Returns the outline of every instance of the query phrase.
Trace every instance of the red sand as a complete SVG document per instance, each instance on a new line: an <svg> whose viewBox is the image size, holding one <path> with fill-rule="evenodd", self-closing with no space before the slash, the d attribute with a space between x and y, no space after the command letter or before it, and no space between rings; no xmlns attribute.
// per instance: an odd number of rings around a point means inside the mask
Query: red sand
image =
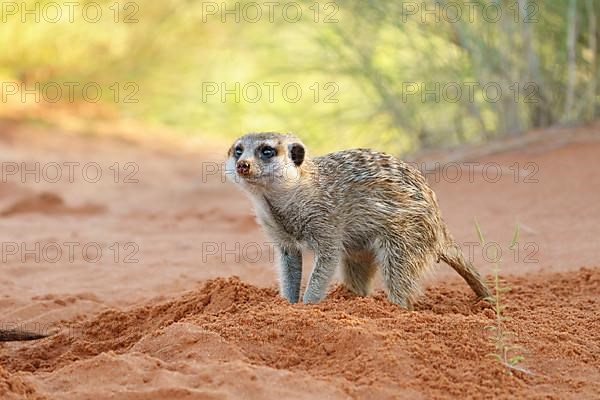
<svg viewBox="0 0 600 400"><path fill-rule="evenodd" d="M471 219L477 216L489 240L510 241L513 222L521 222L521 253L505 253L502 274L514 289L506 297L507 327L515 332L526 372L509 373L490 353L495 350L485 327L493 323L494 314L487 303L475 301L467 286L447 267L438 267L414 311L405 311L388 302L380 289L368 298L357 298L336 285L324 302L316 306L290 305L277 296L268 242L251 217L249 201L214 175L202 183L202 160L216 159L220 154L162 151L105 138L85 138L0 123L0 158L13 162L97 162L109 177L99 182L21 182L13 177L0 185L1 242L5 243L60 244L71 241L98 244L106 255L92 264L78 249L73 260L62 258L57 262L4 254L0 284L0 322L59 332L54 336L37 342L0 344L0 399L79 399L356 398L600 398L600 269L596 265L600 191L598 126L569 131L569 143L551 138L523 149L477 159L481 162L496 162L506 169L515 162L537 164L539 183L527 185L508 176L494 184L481 179L433 183L450 228L462 244L476 240ZM139 183L114 183L110 165L137 163ZM264 250L258 262L243 248L253 242ZM128 242L138 246L133 263L124 263ZM491 270L479 251L474 260L485 274ZM534 255L528 253L527 244L538 246ZM114 262L114 243L121 251Z"/></svg>

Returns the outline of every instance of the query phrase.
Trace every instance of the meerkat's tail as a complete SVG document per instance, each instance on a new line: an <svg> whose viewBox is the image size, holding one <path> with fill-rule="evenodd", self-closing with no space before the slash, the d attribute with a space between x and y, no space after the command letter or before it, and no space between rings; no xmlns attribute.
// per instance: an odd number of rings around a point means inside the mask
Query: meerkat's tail
<svg viewBox="0 0 600 400"><path fill-rule="evenodd" d="M21 341L36 340L44 338L51 335L19 330L18 329L12 330L6 330L0 329L0 342L13 341Z"/></svg>
<svg viewBox="0 0 600 400"><path fill-rule="evenodd" d="M439 258L452 267L469 285L479 298L486 298L491 297L491 293L485 284L480 275L471 262L466 259L462 251L455 242L451 242L443 251Z"/></svg>

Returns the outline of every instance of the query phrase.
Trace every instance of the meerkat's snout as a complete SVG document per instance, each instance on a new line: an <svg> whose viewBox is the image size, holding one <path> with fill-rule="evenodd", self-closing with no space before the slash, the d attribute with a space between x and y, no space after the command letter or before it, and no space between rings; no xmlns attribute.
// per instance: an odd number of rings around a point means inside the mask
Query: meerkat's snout
<svg viewBox="0 0 600 400"><path fill-rule="evenodd" d="M250 175L251 166L249 162L245 160L239 160L236 165L236 170L240 176L246 176Z"/></svg>

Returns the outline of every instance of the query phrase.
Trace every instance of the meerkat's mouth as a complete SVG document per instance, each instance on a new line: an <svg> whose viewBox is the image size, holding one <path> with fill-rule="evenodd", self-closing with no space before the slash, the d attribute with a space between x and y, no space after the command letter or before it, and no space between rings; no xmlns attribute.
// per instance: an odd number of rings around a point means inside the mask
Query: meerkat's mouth
<svg viewBox="0 0 600 400"><path fill-rule="evenodd" d="M244 175L237 174L237 178L241 181L250 184L256 185L262 183L263 179L260 176Z"/></svg>

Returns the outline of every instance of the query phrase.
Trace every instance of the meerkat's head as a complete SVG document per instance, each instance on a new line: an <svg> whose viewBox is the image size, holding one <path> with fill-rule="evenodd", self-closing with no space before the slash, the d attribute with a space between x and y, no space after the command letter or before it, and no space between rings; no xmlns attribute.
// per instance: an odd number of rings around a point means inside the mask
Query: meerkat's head
<svg viewBox="0 0 600 400"><path fill-rule="evenodd" d="M268 132L266 133L251 133L243 136L235 141L229 150L226 166L226 173L229 178L247 190L253 192L268 191L280 189L288 189L298 184L303 174L303 169L308 162L305 147L299 139L291 135Z"/></svg>

